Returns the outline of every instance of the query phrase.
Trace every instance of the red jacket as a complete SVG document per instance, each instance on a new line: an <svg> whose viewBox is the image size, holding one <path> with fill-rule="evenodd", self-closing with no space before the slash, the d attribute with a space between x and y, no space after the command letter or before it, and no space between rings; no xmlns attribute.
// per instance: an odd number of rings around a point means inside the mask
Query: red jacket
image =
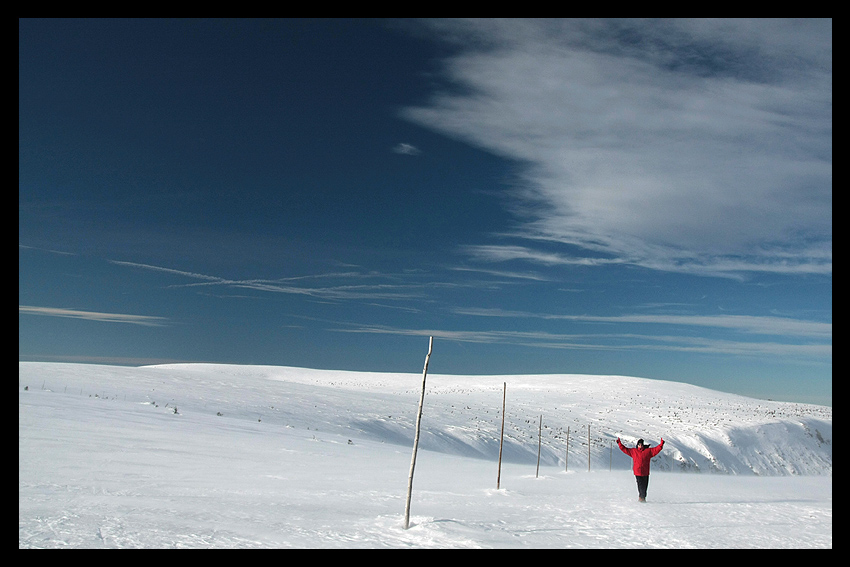
<svg viewBox="0 0 850 567"><path fill-rule="evenodd" d="M633 471L636 476L648 476L650 472L650 460L654 457L662 450L665 441L662 439L659 445L651 448L643 447L628 448L624 446L618 438L617 440L620 450L631 457L633 461Z"/></svg>

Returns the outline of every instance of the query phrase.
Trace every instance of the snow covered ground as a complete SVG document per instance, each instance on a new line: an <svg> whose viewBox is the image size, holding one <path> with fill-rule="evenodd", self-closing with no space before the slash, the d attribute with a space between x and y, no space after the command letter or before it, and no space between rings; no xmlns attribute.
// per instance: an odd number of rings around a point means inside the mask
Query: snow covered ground
<svg viewBox="0 0 850 567"><path fill-rule="evenodd" d="M429 375L408 531L402 525L421 375L324 371L281 367L195 364L130 367L19 362L19 547L214 548L524 548L832 548L832 411L830 407L755 400L678 383L614 376L461 376ZM655 445L663 436L666 445L653 464L647 504L639 504L629 458L611 446L618 435L630 446L640 436ZM503 383L508 383L501 488L496 489ZM539 416L543 416L540 469L537 474ZM588 469L588 424L590 428L590 473ZM569 428L569 460L565 464Z"/></svg>

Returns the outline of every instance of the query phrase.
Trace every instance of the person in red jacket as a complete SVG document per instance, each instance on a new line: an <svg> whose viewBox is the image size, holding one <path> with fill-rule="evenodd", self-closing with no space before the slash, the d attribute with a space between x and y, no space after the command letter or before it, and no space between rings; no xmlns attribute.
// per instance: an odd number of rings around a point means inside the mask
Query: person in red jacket
<svg viewBox="0 0 850 567"><path fill-rule="evenodd" d="M649 479L650 467L650 461L654 457L663 449L664 441L662 437L660 444L652 448L648 445L644 445L643 439L639 439L635 448L628 448L624 446L618 437L617 442L620 450L631 457L633 461L633 470L637 483L640 502L645 502Z"/></svg>

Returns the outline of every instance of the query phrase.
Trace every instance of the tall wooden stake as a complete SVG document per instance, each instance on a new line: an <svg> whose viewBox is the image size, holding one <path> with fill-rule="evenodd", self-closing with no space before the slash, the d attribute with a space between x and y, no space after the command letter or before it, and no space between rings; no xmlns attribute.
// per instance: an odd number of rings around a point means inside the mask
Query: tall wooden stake
<svg viewBox="0 0 850 567"><path fill-rule="evenodd" d="M542 413L540 417L538 437L538 448L537 463L537 467L536 478L540 477L539 476L539 468L541 448L542 425Z"/></svg>
<svg viewBox="0 0 850 567"><path fill-rule="evenodd" d="M405 507L404 528L405 530L409 528L409 517L413 480L415 465L420 434L420 426L425 393L425 385L428 366L432 351L433 341L433 335L429 340L429 348L425 360L423 372L422 389L419 404L415 430L414 444L408 481L407 494Z"/></svg>
<svg viewBox="0 0 850 567"><path fill-rule="evenodd" d="M506 386L506 381L503 385L503 400L502 417L502 421L500 441L500 446L498 466L497 479L497 491L500 487L500 476L502 456L502 452L504 432L505 408Z"/></svg>
<svg viewBox="0 0 850 567"><path fill-rule="evenodd" d="M568 463L569 447L569 443L570 429L568 425L568 427L566 437L566 444L565 465L565 472L568 472Z"/></svg>
<svg viewBox="0 0 850 567"><path fill-rule="evenodd" d="M590 424L588 424L588 472L590 472L591 464L591 449L590 442L591 444L590 431Z"/></svg>

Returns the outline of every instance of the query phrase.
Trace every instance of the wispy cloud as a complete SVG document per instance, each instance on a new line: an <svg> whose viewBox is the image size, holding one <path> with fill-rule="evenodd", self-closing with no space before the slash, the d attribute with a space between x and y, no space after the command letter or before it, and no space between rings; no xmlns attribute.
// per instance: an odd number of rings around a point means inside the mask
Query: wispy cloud
<svg viewBox="0 0 850 567"><path fill-rule="evenodd" d="M407 143L400 143L393 147L392 152L405 155L418 155L422 152L415 146Z"/></svg>
<svg viewBox="0 0 850 567"><path fill-rule="evenodd" d="M532 254L535 240L580 247L588 254L659 270L726 276L751 272L798 274L832 274L832 20L499 20L434 20L429 26L439 38L457 42L456 54L445 61L444 76L454 88L436 93L427 105L404 110L405 118L524 164L512 195L523 224L513 235L526 241L525 247L465 249L477 258L520 258L544 264L569 263L568 258L548 253Z"/></svg>
<svg viewBox="0 0 850 567"><path fill-rule="evenodd" d="M509 245L461 245L461 250L470 257L476 260L486 262L503 262L513 260L523 260L550 266L557 265L586 265L584 266L623 263L623 260L602 258L569 256L562 254L546 252L523 246Z"/></svg>
<svg viewBox="0 0 850 567"><path fill-rule="evenodd" d="M110 263L124 266L162 272L196 279L200 279L215 282L221 281L223 279L218 277L197 273L179 270L163 267L145 264L124 261L108 260Z"/></svg>
<svg viewBox="0 0 850 567"><path fill-rule="evenodd" d="M19 244L19 249L34 250L60 255L69 256L74 256L77 254L51 249L47 249L38 247L30 246Z"/></svg>
<svg viewBox="0 0 850 567"><path fill-rule="evenodd" d="M203 281L168 285L169 288L180 288L220 286L272 293L281 293L308 296L324 300L392 300L417 298L422 296L423 284L389 283L355 284L349 282L366 278L373 279L387 276L373 273L362 274L351 272L325 274L275 279L233 279L152 265L123 261L109 260L113 264L165 273ZM342 279L346 281L345 285L325 286L306 286L292 285L296 281L329 278Z"/></svg>
<svg viewBox="0 0 850 567"><path fill-rule="evenodd" d="M673 325L718 328L753 334L801 337L832 341L832 324L779 317L729 315L650 315L632 314L616 316L566 315L544 314L496 309L460 308L453 311L457 314L471 316L511 318L529 318L596 323L612 323L621 324L626 323L660 325Z"/></svg>
<svg viewBox="0 0 850 567"><path fill-rule="evenodd" d="M801 357L813 359L830 359L832 354L832 344L792 344L776 342L735 341L722 339L666 335L616 334L563 334L534 331L478 331L402 328L378 325L354 325L350 327L339 327L331 330L348 333L383 334L418 336L428 336L451 341L490 344L507 344L529 347L557 349L619 351L636 351L640 350L732 355Z"/></svg>
<svg viewBox="0 0 850 567"><path fill-rule="evenodd" d="M123 323L147 326L164 326L168 323L168 319L161 317L114 313L109 313L60 308L29 306L19 306L19 313L33 315L82 319L92 321L115 323Z"/></svg>
<svg viewBox="0 0 850 567"><path fill-rule="evenodd" d="M530 272L521 272L498 270L487 269L479 267L459 266L454 266L447 269L458 272L468 272L479 273L506 279L542 281L550 281L551 278L542 275L538 273Z"/></svg>
<svg viewBox="0 0 850 567"><path fill-rule="evenodd" d="M619 264L632 264L656 270L737 279L742 279L745 272L755 272L792 275L817 274L828 275L832 273L831 251L810 249L803 257L782 251L766 251L762 254L752 254L745 256L714 256L706 254L690 254L682 250L675 257L662 249L637 244L629 255L625 253L616 258L595 256L591 253L612 254L612 249L590 242L580 243L576 241L570 243L584 252L584 255L572 255L540 250L531 247L506 244L482 245L460 245L459 251L474 261L492 263L519 261L547 266L597 266ZM527 236L524 240L544 240L538 237ZM642 254L633 254L637 247L643 248Z"/></svg>

